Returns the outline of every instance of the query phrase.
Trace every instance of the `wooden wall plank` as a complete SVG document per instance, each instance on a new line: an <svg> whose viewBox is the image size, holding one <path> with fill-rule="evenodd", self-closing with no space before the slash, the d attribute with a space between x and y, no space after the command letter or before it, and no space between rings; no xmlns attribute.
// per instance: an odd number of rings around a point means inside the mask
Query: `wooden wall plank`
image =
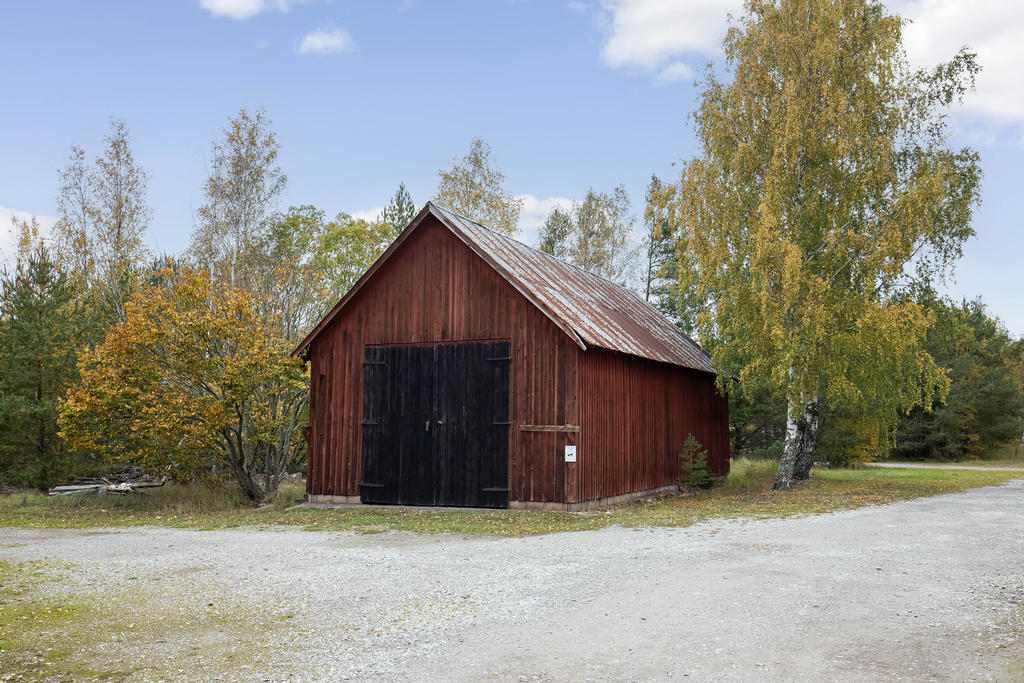
<svg viewBox="0 0 1024 683"><path fill-rule="evenodd" d="M729 472L727 401L714 388L712 375L592 347L585 352L442 225L432 217L405 241L311 345L311 439L307 485L310 494L357 495L361 467L362 361L366 345L511 341L510 382L509 485L511 501L577 502L672 484L679 472L677 455L688 434L693 433L709 451L709 464L715 475ZM517 427L524 425L579 425L580 432L524 431ZM578 461L574 466L564 462L564 445L578 445Z"/></svg>
<svg viewBox="0 0 1024 683"><path fill-rule="evenodd" d="M673 483L679 475L678 453L691 432L708 451L708 463L713 475L725 475L729 469L728 418L726 399L717 392L712 375L601 349L591 349L580 354L579 387L580 423L578 462L576 467L580 500L588 500L661 487Z"/></svg>
<svg viewBox="0 0 1024 683"><path fill-rule="evenodd" d="M433 217L403 244L310 346L312 367L325 370L322 378L315 370L311 375L311 418L315 434L309 456L308 492L318 494L357 496L361 465L362 361L366 345L409 344L508 340L512 344L510 408L512 424L562 424L575 404L575 378L565 374L574 371L578 349L557 327ZM509 429L509 487L512 500L557 501L564 500L564 468L553 434L534 438L515 429Z"/></svg>

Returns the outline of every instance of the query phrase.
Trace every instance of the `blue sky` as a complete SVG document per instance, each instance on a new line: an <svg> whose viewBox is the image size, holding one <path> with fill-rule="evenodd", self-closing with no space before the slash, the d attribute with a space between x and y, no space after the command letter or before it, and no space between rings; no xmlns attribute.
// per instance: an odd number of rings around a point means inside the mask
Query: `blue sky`
<svg viewBox="0 0 1024 683"><path fill-rule="evenodd" d="M738 10L738 0L609 0L585 2L554 0L333 0L167 0L160 2L54 2L41 0L2 6L0 141L0 220L30 214L52 221L58 171L73 143L98 154L110 115L125 119L131 129L136 157L150 174L149 195L154 214L148 242L156 250L176 252L187 244L211 142L239 107L264 107L278 133L289 184L283 204L314 204L329 212L374 212L403 180L420 204L436 189L437 172L479 135L489 142L513 192L526 198L525 239L553 203L582 197L589 186L604 191L624 182L639 216L649 175L674 176L673 162L693 154L693 131L685 122L695 98L691 75L709 60L716 60L728 12ZM1024 335L1020 266L1024 243L1018 199L1024 153L1024 93L1019 92L1017 65L1024 57L1024 11L994 0L898 0L892 8L915 19L906 36L911 58L923 65L949 57L962 43L974 46L986 71L970 106L955 115L956 144L970 144L981 152L985 173L983 202L975 224L979 236L970 242L949 291L956 296L981 295L1016 335Z"/></svg>

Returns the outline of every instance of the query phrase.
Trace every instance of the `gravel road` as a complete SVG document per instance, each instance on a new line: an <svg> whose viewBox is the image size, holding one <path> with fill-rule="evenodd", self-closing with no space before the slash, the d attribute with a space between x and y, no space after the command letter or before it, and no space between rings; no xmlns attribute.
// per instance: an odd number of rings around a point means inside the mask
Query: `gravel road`
<svg viewBox="0 0 1024 683"><path fill-rule="evenodd" d="M184 628L172 638L127 633L91 645L93 651L132 655L187 669L139 669L134 680L159 679L184 670L192 680L663 680L689 677L704 680L1021 680L1024 671L1024 480L1001 486L838 513L786 519L721 521L680 529L609 529L514 539L386 533L372 535L256 529L196 531L155 528L100 531L0 529L0 559L60 568L61 581L47 590L97 596L118 594L140 614L171 609L186 617L223 609L238 617L218 622L196 618L197 633Z"/></svg>

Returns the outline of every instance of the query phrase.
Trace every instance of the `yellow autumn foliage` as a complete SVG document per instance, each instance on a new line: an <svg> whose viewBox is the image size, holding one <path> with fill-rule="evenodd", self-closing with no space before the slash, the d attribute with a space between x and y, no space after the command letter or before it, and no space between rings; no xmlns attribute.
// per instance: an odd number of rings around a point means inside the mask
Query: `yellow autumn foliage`
<svg viewBox="0 0 1024 683"><path fill-rule="evenodd" d="M729 81L709 69L694 119L700 154L684 165L678 184L664 187L652 200L667 219L678 245L680 287L705 306L696 324L718 368L738 369L740 381L767 381L781 390L793 419L801 419L807 406L839 406L845 415L857 415L865 451L885 450L889 430L906 410L946 394L949 379L921 347L931 321L927 312L904 293L909 282L927 282L949 269L972 231L969 219L978 200L980 171L976 152L947 148L943 111L967 90L978 67L967 51L930 73L912 70L902 45L903 21L872 0L747 0L743 16L731 28L724 42Z"/></svg>
<svg viewBox="0 0 1024 683"><path fill-rule="evenodd" d="M62 401L59 423L62 436L72 448L98 453L112 463L134 462L152 471L170 471L186 477L214 464L231 473L251 499L263 498L275 489L283 471L304 445L297 425L305 418L308 382L302 361L289 357L290 346L268 322L259 316L252 295L244 291L216 285L202 272L187 270L179 273L164 272L155 283L125 303L126 320L112 328L101 345L80 354L81 385Z"/></svg>

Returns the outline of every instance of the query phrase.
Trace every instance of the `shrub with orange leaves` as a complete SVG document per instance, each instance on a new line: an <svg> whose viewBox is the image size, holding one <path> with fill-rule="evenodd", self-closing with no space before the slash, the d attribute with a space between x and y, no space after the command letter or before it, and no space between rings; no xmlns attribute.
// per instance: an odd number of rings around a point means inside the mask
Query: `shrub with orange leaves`
<svg viewBox="0 0 1024 683"><path fill-rule="evenodd" d="M102 454L109 462L132 463L189 477L212 461L229 470L250 500L263 500L274 493L288 465L304 455L305 445L299 429L308 409L308 376L303 361L289 356L291 347L271 322L260 317L252 294L212 283L205 273L187 270L156 279L159 283L135 295L125 306L126 320L112 328L102 344L79 355L82 384L62 401L59 422L62 437L73 447Z"/></svg>

